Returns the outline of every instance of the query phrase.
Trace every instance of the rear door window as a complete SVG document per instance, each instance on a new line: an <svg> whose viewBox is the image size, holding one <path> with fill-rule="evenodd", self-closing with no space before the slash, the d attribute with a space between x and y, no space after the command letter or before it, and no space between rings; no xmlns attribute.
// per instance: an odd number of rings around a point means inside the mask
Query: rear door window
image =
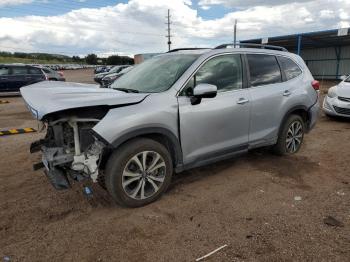
<svg viewBox="0 0 350 262"><path fill-rule="evenodd" d="M27 73L27 68L23 66L24 67L20 67L17 66L13 67L12 68L12 74L15 75L26 75Z"/></svg>
<svg viewBox="0 0 350 262"><path fill-rule="evenodd" d="M5 75L9 75L9 68L4 66L3 66L1 67L0 68L0 76Z"/></svg>
<svg viewBox="0 0 350 262"><path fill-rule="evenodd" d="M256 54L247 54L248 61L250 73L250 82L252 86L258 86L278 83L282 82L282 77L280 69L276 57L272 55Z"/></svg>
<svg viewBox="0 0 350 262"><path fill-rule="evenodd" d="M300 68L295 62L290 59L286 57L278 57L281 67L285 74L286 78L287 81L296 77L300 75L302 72Z"/></svg>

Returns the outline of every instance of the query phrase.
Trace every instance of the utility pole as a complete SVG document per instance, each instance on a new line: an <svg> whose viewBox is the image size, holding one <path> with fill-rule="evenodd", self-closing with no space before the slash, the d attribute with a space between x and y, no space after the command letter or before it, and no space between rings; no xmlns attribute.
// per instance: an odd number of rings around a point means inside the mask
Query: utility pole
<svg viewBox="0 0 350 262"><path fill-rule="evenodd" d="M170 13L170 9L168 9L168 14L166 18L167 18L167 23L166 21L167 27L167 34L166 36L168 40L167 45L168 43L168 51L172 50L171 49L171 34L170 23L171 25L170 17L171 19Z"/></svg>
<svg viewBox="0 0 350 262"><path fill-rule="evenodd" d="M234 26L234 41L233 39L234 43L234 47L236 47L236 43L237 39L236 40L237 34L237 19L235 19Z"/></svg>

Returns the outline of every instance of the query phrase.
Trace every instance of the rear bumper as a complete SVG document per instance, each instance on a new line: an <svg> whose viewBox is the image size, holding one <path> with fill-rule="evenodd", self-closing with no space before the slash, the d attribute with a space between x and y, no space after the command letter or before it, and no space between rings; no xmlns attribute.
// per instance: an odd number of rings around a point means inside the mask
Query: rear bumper
<svg viewBox="0 0 350 262"><path fill-rule="evenodd" d="M322 108L325 114L332 116L336 116L350 118L350 102L347 102L339 100L337 97L331 98L327 96L324 99Z"/></svg>
<svg viewBox="0 0 350 262"><path fill-rule="evenodd" d="M307 129L309 129L306 131L308 131L312 130L315 126L320 112L320 105L318 100L311 108L310 107L308 112L309 116L309 121Z"/></svg>

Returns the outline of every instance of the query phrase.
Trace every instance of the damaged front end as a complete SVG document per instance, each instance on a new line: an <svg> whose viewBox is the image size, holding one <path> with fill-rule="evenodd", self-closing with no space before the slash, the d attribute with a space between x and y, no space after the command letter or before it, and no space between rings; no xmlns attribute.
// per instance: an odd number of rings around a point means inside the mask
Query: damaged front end
<svg viewBox="0 0 350 262"><path fill-rule="evenodd" d="M31 152L42 151L42 163L35 164L33 168L37 169L45 167L47 176L56 189L64 189L70 186L69 182L71 178L79 181L88 178L100 182L103 160L108 158L109 143L93 131L94 126L98 124L110 110L118 107L127 106L142 102L147 96L147 94L128 93L112 89L100 88L96 85L64 82L44 81L20 89L21 94L29 110L36 119L44 123L47 133L45 138L33 143L31 147ZM103 186L105 183L99 183Z"/></svg>
<svg viewBox="0 0 350 262"><path fill-rule="evenodd" d="M100 120L103 117L100 111L97 115L95 110L90 108L85 110L86 115L96 115L97 117L90 118L73 114L70 117L70 112L65 112L62 114L58 114L51 115L43 120L47 131L45 138L31 144L30 151L32 153L42 151L42 162L34 165L34 169L45 168L45 173L53 186L59 190L70 188L70 180L81 181L85 179L91 179L95 183L101 176L99 169L103 153L107 146L92 129ZM82 108L80 112L84 111ZM93 112L96 114L91 114Z"/></svg>

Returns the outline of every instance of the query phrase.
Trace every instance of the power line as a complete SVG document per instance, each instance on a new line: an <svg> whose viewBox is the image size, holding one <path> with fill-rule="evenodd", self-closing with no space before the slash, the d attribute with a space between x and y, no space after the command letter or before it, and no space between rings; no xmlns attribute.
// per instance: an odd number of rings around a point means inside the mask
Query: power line
<svg viewBox="0 0 350 262"><path fill-rule="evenodd" d="M167 41L168 47L169 52L171 49L171 43L172 45L171 38L171 32L170 23L171 25L170 17L171 19L170 13L170 9L168 9L168 14L166 18L167 18L167 23L166 21L167 27L167 33L166 37L168 38L168 43Z"/></svg>

